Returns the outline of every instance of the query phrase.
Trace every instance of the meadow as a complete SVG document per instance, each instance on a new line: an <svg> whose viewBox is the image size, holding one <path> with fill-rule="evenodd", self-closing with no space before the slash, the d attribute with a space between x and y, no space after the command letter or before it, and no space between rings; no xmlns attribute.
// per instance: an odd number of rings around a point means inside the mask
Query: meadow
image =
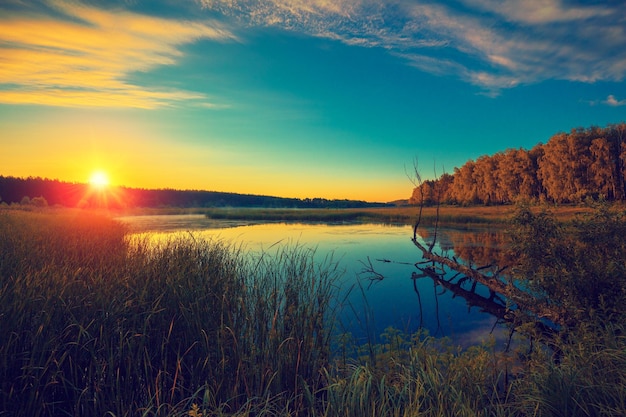
<svg viewBox="0 0 626 417"><path fill-rule="evenodd" d="M626 411L626 335L621 321L586 324L559 342L559 358L555 361L554 351L520 337L516 349L503 352L490 343L464 350L423 333L408 335L388 328L380 345L356 345L349 335L337 333L334 325L338 280L342 273L332 256L313 262L314 250L296 245L276 247L269 253L251 256L242 248L219 241L203 241L191 235L158 244L131 238L123 225L104 215L83 210L2 210L0 217L0 416L360 416L490 416L623 415Z"/></svg>

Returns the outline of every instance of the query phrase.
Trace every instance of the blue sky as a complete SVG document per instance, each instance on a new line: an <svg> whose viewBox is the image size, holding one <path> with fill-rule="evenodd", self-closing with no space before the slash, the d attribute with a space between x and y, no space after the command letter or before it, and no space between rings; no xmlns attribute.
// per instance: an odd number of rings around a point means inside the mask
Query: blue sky
<svg viewBox="0 0 626 417"><path fill-rule="evenodd" d="M84 182L94 170L105 170L114 184L134 187L200 189L293 197L344 198L386 202L409 197L413 187L407 176L416 157L424 177L447 172L473 158L511 148L531 148L559 131L626 121L626 6L621 2L574 2L554 0L466 0L460 1L290 0L242 1L235 0L90 2L4 0L0 8L0 175L37 176Z"/></svg>

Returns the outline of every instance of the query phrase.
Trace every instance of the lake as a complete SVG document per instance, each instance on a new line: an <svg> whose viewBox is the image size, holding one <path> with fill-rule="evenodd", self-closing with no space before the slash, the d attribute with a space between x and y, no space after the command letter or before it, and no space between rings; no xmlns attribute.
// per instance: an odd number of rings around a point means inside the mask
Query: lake
<svg viewBox="0 0 626 417"><path fill-rule="evenodd" d="M322 259L331 254L345 272L341 281L342 307L339 315L338 331L350 332L360 341L375 338L390 326L409 332L424 328L433 336L448 337L455 343L464 347L480 343L493 335L498 343L504 344L508 337L506 327L498 323L495 317L475 307L469 307L465 299L438 285L430 278L412 279L413 274L418 271L414 263L421 261L421 254L411 241L413 230L409 225L352 224L258 223L231 221L219 221L208 219L202 215L150 215L146 216L126 216L117 218L127 224L133 233L147 233L152 239L164 239L175 233L191 234L195 237L220 240L244 247L247 251L274 253L277 245L301 245L316 249L316 255ZM487 230L468 230L440 229L436 249L477 264L484 262L499 248L501 233ZM433 231L421 230L419 235L428 240Z"/></svg>

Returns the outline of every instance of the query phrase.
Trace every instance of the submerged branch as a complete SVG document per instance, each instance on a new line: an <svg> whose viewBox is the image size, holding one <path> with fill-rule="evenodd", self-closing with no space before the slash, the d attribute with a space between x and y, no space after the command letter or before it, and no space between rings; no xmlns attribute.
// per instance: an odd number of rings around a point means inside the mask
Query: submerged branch
<svg viewBox="0 0 626 417"><path fill-rule="evenodd" d="M452 280L447 280L443 279L442 275L436 272L433 268L428 267L421 270L422 274L414 273L413 278L428 277L434 280L436 283L449 290L454 294L462 297L466 300L469 307L478 307L483 311L489 313L498 319L505 320L512 320L511 311L503 304L496 302L494 297L484 297L474 292L475 287L472 287L472 290L467 290L462 287L462 281L456 282L452 282Z"/></svg>
<svg viewBox="0 0 626 417"><path fill-rule="evenodd" d="M367 264L363 261L359 261L363 266L363 267L359 274L362 275L367 275L367 278L370 282L367 289L369 289L373 283L381 281L384 279L384 275L376 271L369 256L367 258Z"/></svg>
<svg viewBox="0 0 626 417"><path fill-rule="evenodd" d="M445 266L485 286L490 290L494 292L502 295L512 302L522 313L534 316L537 320L546 319L557 325L567 325L567 316L564 309L555 305L546 305L511 283L504 282L496 275L487 275L471 267L460 263L454 259L436 254L422 244L414 237L412 242L422 253L423 258L440 265ZM433 268L425 268L421 271L429 271ZM439 281L447 282L438 276ZM440 275L432 270L433 274Z"/></svg>

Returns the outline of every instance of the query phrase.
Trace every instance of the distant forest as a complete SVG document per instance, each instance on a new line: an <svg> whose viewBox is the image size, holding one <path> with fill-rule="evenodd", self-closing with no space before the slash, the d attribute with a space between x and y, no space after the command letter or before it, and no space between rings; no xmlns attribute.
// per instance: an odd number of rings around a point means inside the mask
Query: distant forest
<svg viewBox="0 0 626 417"><path fill-rule="evenodd" d="M87 184L64 182L57 180L43 179L38 177L20 178L0 175L0 204L15 204L41 206L56 206L90 208L97 207L104 207L116 209L145 207L146 208L173 207L187 208L194 207L252 207L275 208L355 208L385 206L387 204L348 200L331 200L320 198L302 199L196 190L152 189L142 189L122 187L109 187L99 191Z"/></svg>
<svg viewBox="0 0 626 417"><path fill-rule="evenodd" d="M476 204L509 204L521 199L533 202L578 203L588 198L603 198L610 201L624 201L626 196L626 122L603 127L577 128L568 133L559 133L551 137L546 144L539 144L529 150L521 149L509 149L491 156L482 156L475 160L470 160L451 174L445 173L435 180L421 181L414 189L409 202L416 205L422 202L427 205L439 202L447 204L469 205Z"/></svg>

